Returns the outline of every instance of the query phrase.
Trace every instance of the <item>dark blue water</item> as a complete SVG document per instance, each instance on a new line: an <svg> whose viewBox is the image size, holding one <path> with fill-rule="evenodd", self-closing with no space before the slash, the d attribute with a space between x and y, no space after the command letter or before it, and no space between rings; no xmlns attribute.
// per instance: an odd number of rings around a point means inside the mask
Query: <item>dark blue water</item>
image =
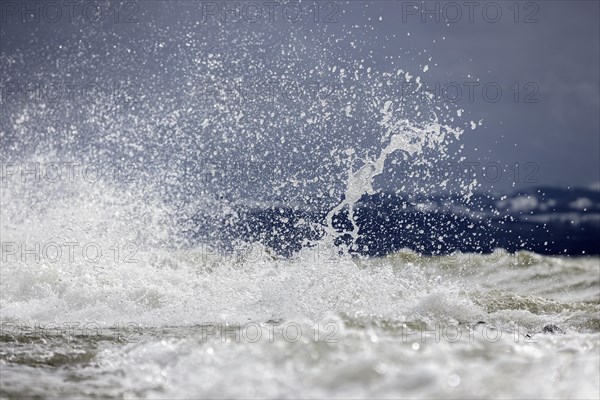
<svg viewBox="0 0 600 400"><path fill-rule="evenodd" d="M406 248L428 255L443 255L458 251L463 252L488 253L499 247L510 252L523 250L552 255L600 255L600 192L590 189L565 189L542 187L500 195L485 193L476 193L467 201L457 196L440 194L413 198L392 193L383 193L362 196L354 216L360 229L360 237L354 242L348 233L352 228L347 212L342 211L334 219L334 226L340 235L336 243L348 246L353 253L369 256L381 256ZM221 239L234 238L246 241L259 241L282 255L290 255L299 250L305 240L313 240L320 237L319 229L310 229L303 221L310 221L317 225L323 221L327 210L312 210L277 205L270 207L240 207L238 222L221 231ZM203 217L197 215L195 235L203 237Z"/></svg>

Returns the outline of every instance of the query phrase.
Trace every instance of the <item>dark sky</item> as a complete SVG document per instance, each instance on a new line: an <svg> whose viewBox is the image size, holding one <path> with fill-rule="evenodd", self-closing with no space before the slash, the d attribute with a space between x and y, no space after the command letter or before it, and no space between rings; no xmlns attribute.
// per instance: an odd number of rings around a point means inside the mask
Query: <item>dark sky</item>
<svg viewBox="0 0 600 400"><path fill-rule="evenodd" d="M600 10L598 1L472 2L470 15L468 2L423 2L427 9L438 9L443 16L438 20L415 9L422 2L382 1L319 2L300 2L305 11L298 23L286 21L279 5L274 11L272 24L263 14L255 24L244 20L217 21L223 16L206 14L207 7L224 4L196 1L96 2L104 7L109 3L120 11L116 22L105 15L100 23L91 23L88 17L81 17L86 2L80 2L73 10L76 21L68 21L68 7L59 0L62 16L53 22L56 15L52 8L42 9L44 2L26 2L41 13L40 21L21 21L19 2L2 0L0 71L5 95L8 82L48 81L54 79L82 81L92 76L106 79L135 81L141 92L160 100L159 92L177 92L174 97L181 97L181 87L196 56L209 66L200 76L210 70L209 52L230 54L226 70L233 75L260 75L260 68L252 69L260 55L279 58L278 71L292 76L300 70L310 70L317 63L330 62L330 67L363 58L376 69L394 71L400 68L420 78L427 87L440 87L440 101L455 98L461 92L456 104L463 112L461 125L467 129L461 140L467 161L498 164L506 168L505 175L493 185L499 189L536 184L579 186L600 182L600 42ZM17 116L19 108L5 102L3 129ZM278 52L293 45L293 69ZM330 128L328 135L341 138L349 133ZM508 175L517 162L520 174L517 179ZM469 129L471 120L483 123L474 130ZM533 181L524 181L523 173L532 174ZM313 21L315 8L319 10L318 22ZM260 43L250 40L259 32ZM480 179L485 188L490 182Z"/></svg>
<svg viewBox="0 0 600 400"><path fill-rule="evenodd" d="M488 7L489 21L485 19L483 9L488 2L479 2L473 13L473 23L469 22L467 7L462 7L462 17L450 25L426 16L424 23L420 14L402 14L403 7L412 11L411 4L404 6L395 2L373 2L368 6L362 6L373 29L372 34L381 37L397 36L384 45L372 49L379 54L391 54L399 47L413 52L415 65L430 64L429 73L421 74L426 81L446 83L455 82L464 87L459 104L476 120L483 119L483 128L463 136L469 158L475 160L479 158L510 165L534 162L538 164L540 183L565 186L584 185L599 181L600 161L600 88L599 84L600 22L599 2L595 1L552 1L520 2L519 23L515 23L514 1L499 1L502 17L494 24L495 7ZM498 102L494 104L495 90L492 84L487 101L482 89L488 83L498 83L503 92ZM468 87L463 84L479 80L481 85L475 88L472 103L468 97ZM513 84L519 83L520 100L515 102ZM448 18L456 18L455 8L447 7ZM525 103L527 93L538 103ZM428 9L434 9L437 2L425 2ZM352 22L365 23L363 18L353 17ZM442 11L447 2L438 2ZM529 82L536 85L526 87Z"/></svg>

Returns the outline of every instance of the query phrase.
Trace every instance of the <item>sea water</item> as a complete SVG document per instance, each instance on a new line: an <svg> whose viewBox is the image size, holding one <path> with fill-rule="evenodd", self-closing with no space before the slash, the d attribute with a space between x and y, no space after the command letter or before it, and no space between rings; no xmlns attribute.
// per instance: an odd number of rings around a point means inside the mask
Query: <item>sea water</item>
<svg viewBox="0 0 600 400"><path fill-rule="evenodd" d="M461 157L460 135L481 126L480 118L451 105L432 103L426 93L406 97L406 83L418 92L422 78L401 65L412 56L401 51L380 67L366 51L373 44L356 28L337 34L352 46L341 47L327 36L307 35L298 43L296 27L285 34L254 25L250 33L233 26L200 29L185 18L167 29L161 18L175 7L146 16L153 31L133 41L133 26L121 25L122 35L106 29L74 25L59 32L88 40L65 40L58 49L65 52L39 67L40 77L61 81L99 79L109 83L122 76L131 88L122 96L89 95L84 102L17 101L3 103L1 216L2 256L0 271L0 398L329 398L597 398L600 385L600 282L598 257L545 256L528 252L458 253L430 256L404 250L376 258L363 257L355 246L362 233L354 215L361 196L382 193L383 185L414 196L448 191L468 202L478 183L471 178L455 183L447 176L398 178L393 172L409 167L426 170ZM321 211L322 219L297 221L308 233L297 250L280 255L251 223L239 238L226 237L240 220L240 209L259 208L274 210L277 205ZM2 59L2 70L15 75L36 57L35 43L50 47L43 35L30 46ZM274 87L280 90L244 103L231 87ZM279 244L291 241L286 231L270 235ZM146 50L130 56L134 44ZM350 224L340 227L342 213Z"/></svg>

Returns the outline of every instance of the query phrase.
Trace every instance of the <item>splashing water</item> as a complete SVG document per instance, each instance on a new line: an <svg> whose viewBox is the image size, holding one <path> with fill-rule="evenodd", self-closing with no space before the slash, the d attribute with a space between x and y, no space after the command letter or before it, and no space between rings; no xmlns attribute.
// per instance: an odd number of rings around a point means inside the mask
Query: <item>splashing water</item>
<svg viewBox="0 0 600 400"><path fill-rule="evenodd" d="M434 103L426 93L406 95L405 84L421 82L397 67L376 65L356 29L341 30L338 42L315 33L298 42L296 30L276 31L274 27L215 26L198 30L190 17L175 26L164 25L169 15L180 15L181 9L169 4L161 9L146 8L144 16L154 31L140 37L127 25L114 30L86 25L56 26L68 38L55 55L38 31L39 43L2 56L0 74L27 80L27 71L41 80L95 82L98 87L120 87L116 92L101 89L81 102L3 101L1 226L2 254L0 293L2 396L78 398L88 396L140 398L325 397L589 397L598 392L600 327L597 258L575 259L542 256L526 252L430 256L402 250L380 258L362 258L356 251L362 234L356 214L362 198L391 189L416 195L434 193L447 179L395 181L394 169L409 165L434 165L461 155L457 142L470 122L457 118L454 106ZM282 256L268 241L291 242L292 227L302 229L301 246ZM257 210L270 210L269 219L285 222L263 226L246 217ZM468 200L476 183L469 181L453 190ZM296 211L311 210L313 219L284 214L284 206ZM39 53L56 63L29 63ZM532 376L549 384L531 388ZM364 46L347 45L362 40Z"/></svg>
<svg viewBox="0 0 600 400"><path fill-rule="evenodd" d="M326 218L328 231L331 235L335 235L333 224L333 217L345 207L349 208L349 217L353 228L351 234L352 238L357 239L359 229L354 219L354 207L364 194L372 195L377 192L373 187L374 178L383 173L386 160L389 156L398 151L403 151L410 157L414 157L424 146L424 142L435 148L439 147L445 137L444 131L452 133L458 138L463 131L446 126L441 126L437 123L428 125L422 128L413 127L408 120L404 120L392 123L392 113L390 109L391 101L386 101L383 111L384 117L381 124L386 130L385 136L391 136L389 142L386 147L382 149L380 154L375 160L366 160L363 166L355 172L348 170L346 191L342 202L328 212ZM351 148L347 152L348 156L355 153ZM401 133L391 133L398 131Z"/></svg>

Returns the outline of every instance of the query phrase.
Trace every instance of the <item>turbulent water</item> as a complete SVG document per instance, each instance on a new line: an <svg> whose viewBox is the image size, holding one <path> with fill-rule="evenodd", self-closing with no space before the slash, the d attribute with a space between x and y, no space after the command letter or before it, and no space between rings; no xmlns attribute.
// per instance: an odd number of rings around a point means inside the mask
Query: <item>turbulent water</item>
<svg viewBox="0 0 600 400"><path fill-rule="evenodd" d="M32 396L66 398L97 397L135 398L328 397L389 397L426 398L488 397L551 398L592 398L597 394L600 376L600 338L598 258L546 257L524 252L511 255L499 250L489 255L460 254L443 257L425 257L406 251L378 259L355 259L335 256L318 246L290 259L276 259L257 248L235 259L203 260L200 252L146 254L148 261L90 272L53 265L4 267L2 287L2 391L4 397Z"/></svg>
<svg viewBox="0 0 600 400"><path fill-rule="evenodd" d="M459 254L430 257L405 250L377 258L364 257L335 242L336 227L324 225L325 234L306 242L301 250L285 258L259 242L236 242L229 251L211 243L184 241L179 232L177 208L150 198L132 188L126 193L109 185L22 185L16 182L3 190L2 205L1 331L0 360L3 398L296 398L370 398L374 397L435 398L595 398L600 386L600 296L599 257L544 256L524 251L511 254L500 248L491 254Z"/></svg>
<svg viewBox="0 0 600 400"><path fill-rule="evenodd" d="M397 49L398 36L373 37L371 24L339 24L319 31L309 24L200 24L196 10L201 2L141 2L140 18L145 24L41 24L34 29L2 27L3 49L0 72L11 81L94 83L97 90L72 93L76 98L55 102L2 88L0 232L2 251L0 274L0 399L25 398L462 398L598 398L600 383L600 259L596 256L567 257L538 255L527 251L482 253L498 244L481 233L487 220L509 207L526 221L531 211L544 206L539 225L548 222L556 203L525 195L500 201L492 210L465 209L478 185L473 176L459 182L446 175L419 174L452 160L463 160L460 137L482 125L481 120L454 105L435 103L420 85L436 62L428 52ZM441 191L449 195L442 219L423 218L419 226L401 213L387 219L384 204L376 211L398 237L397 225L430 241L411 247L436 250L447 242L463 242L478 253L427 256L406 250L372 258L363 254L384 254L386 237L366 237L356 212L361 198L385 191L414 196L398 207L425 214L435 205L416 198ZM245 221L243 210L269 210L269 224ZM380 59L371 50L385 39L393 52ZM573 200L585 211L599 208L586 195ZM516 229L508 244L521 250L528 244ZM279 206L315 217L291 220ZM595 225L598 215L581 213L581 221ZM573 210L560 215L574 223ZM240 87L255 97L240 96ZM418 172L401 175L410 166Z"/></svg>
<svg viewBox="0 0 600 400"><path fill-rule="evenodd" d="M381 257L363 257L334 241L337 230L332 223L319 238L307 240L301 250L285 257L259 242L238 242L228 251L213 243L194 242L180 236L177 208L147 196L133 186L126 192L111 185L68 182L30 185L14 180L2 190L2 262L0 288L1 331L0 362L3 398L246 398L401 397L410 398L594 398L600 386L600 294L599 257L544 256L524 251L511 254L500 248L491 254L461 254L426 256L406 250ZM375 166L362 176L368 184L377 171ZM371 190L358 185L346 185L358 192Z"/></svg>

